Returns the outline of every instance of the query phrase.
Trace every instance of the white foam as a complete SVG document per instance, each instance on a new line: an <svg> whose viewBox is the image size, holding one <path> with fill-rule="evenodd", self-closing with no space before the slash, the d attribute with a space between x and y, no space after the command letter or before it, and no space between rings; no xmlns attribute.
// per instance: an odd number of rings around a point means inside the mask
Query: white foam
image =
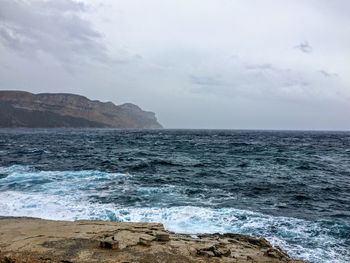
<svg viewBox="0 0 350 263"><path fill-rule="evenodd" d="M36 217L45 219L60 220L68 220L70 221L80 219L95 219L108 220L109 218L104 214L104 210L100 208L98 204L92 204L74 196L59 196L37 193L26 193L8 191L0 193L0 216L21 216Z"/></svg>
<svg viewBox="0 0 350 263"><path fill-rule="evenodd" d="M0 167L0 173L3 174L22 173L24 173L29 172L33 170L30 166L14 165L13 166L5 167Z"/></svg>
<svg viewBox="0 0 350 263"><path fill-rule="evenodd" d="M275 217L245 210L230 208L218 208L187 206L163 207L122 207L117 204L100 204L89 200L89 194L96 194L95 188L106 179L113 181L120 180L128 180L129 176L118 173L105 173L97 171L59 172L54 171L42 172L37 172L29 167L21 166L12 166L7 168L0 168L0 173L7 173L7 177L0 179L0 185L21 184L25 190L7 190L0 192L0 216L26 216L57 220L98 219L103 220L144 222L159 222L164 224L168 230L183 233L193 234L221 232L232 232L266 237L269 241L284 248L291 256L300 258L312 262L345 262L349 257L349 252L344 250L344 246L330 234L331 229L322 228L321 222L314 222L300 219L284 217ZM166 189L154 187L144 187L143 189L139 189L141 196L166 191L172 192L176 190L171 188ZM128 187L139 187L134 185L128 185L126 181L119 190ZM40 180L46 180L42 185Z"/></svg>
<svg viewBox="0 0 350 263"><path fill-rule="evenodd" d="M20 185L23 190L27 192L40 192L45 194L72 195L79 195L85 196L87 191L95 189L107 181L111 181L124 180L126 176L120 173L107 173L99 171L90 170L82 171L37 171L27 166L10 166L12 167L0 168L0 173L9 175L6 177L0 179L0 186L10 185L13 184ZM131 175L127 177L133 177Z"/></svg>
<svg viewBox="0 0 350 263"><path fill-rule="evenodd" d="M269 241L286 249L292 256L304 259L313 262L344 262L342 258L337 259L337 251L332 250L331 248L337 241L332 239L328 234L321 234L317 237L313 237L313 231L321 232L317 224L298 219L281 217L274 217L248 211L230 208L216 209L187 206L180 207L160 208L153 207L145 208L126 207L122 208L109 204L103 204L91 203L78 195L62 196L38 193L25 193L10 191L0 193L0 215L5 216L26 216L57 220L99 219L104 220L141 222L160 222L164 224L168 230L181 233L196 234L202 233L229 232L248 234L267 237ZM315 248L308 248L301 244L305 239L314 242L314 245L324 245L324 242L330 242L330 250L323 247ZM299 245L298 243L292 245L286 240L301 240ZM272 227L276 229L276 233L271 232Z"/></svg>

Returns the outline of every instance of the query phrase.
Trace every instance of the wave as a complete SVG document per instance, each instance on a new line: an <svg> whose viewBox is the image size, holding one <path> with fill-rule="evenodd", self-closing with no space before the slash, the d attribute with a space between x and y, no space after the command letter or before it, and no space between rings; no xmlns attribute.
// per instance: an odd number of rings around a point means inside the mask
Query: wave
<svg viewBox="0 0 350 263"><path fill-rule="evenodd" d="M30 167L22 166L0 167L0 174L4 175L0 180L0 216L25 216L56 220L76 220L80 219L103 220L126 222L162 222L168 230L181 233L196 234L200 233L231 232L258 236L267 238L274 245L278 245L287 251L291 256L311 262L350 262L350 252L346 249L349 245L349 239L346 234L350 232L350 225L323 220L314 221L280 216L273 216L247 210L229 207L219 208L195 205L175 205L164 207L150 203L147 207L141 203L132 206L109 201L103 202L90 197L96 195L100 197L113 195L115 191L125 192L125 198L131 198L130 193L143 197L150 195L155 196L164 192L177 199L179 194L176 187L143 187L133 182L134 176L121 173L107 173L99 171L37 171ZM114 184L111 189L102 189L110 184ZM128 192L128 188L137 189L133 190Z"/></svg>
<svg viewBox="0 0 350 263"><path fill-rule="evenodd" d="M77 220L82 219L115 221L120 222L162 222L168 230L180 233L196 234L201 233L220 233L231 232L258 236L267 238L272 244L280 246L286 250L291 256L313 262L346 262L346 258L350 257L343 244L331 234L341 231L344 235L350 231L350 227L338 224L329 225L326 229L324 225L330 223L321 221L313 222L294 218L282 217L275 217L250 211L231 208L225 208L215 209L202 207L186 206L164 208L158 207L121 207L111 204L105 204L93 203L81 196L77 195L66 196L37 193L25 193L9 191L0 193L0 216L25 216L56 220Z"/></svg>

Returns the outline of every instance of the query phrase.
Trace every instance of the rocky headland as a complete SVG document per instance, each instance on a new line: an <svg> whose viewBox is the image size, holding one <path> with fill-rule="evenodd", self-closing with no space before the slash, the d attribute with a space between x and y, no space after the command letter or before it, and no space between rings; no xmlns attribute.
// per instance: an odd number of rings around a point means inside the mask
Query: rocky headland
<svg viewBox="0 0 350 263"><path fill-rule="evenodd" d="M152 263L169 263L246 262L287 262L292 263L303 262L291 258L280 249L272 246L269 242L262 238L258 238L236 234L223 234L191 235L178 234L166 231L161 223L126 223L95 221L77 221L73 222L63 221L54 221L31 218L16 218L2 217L0 221L0 263L29 262L52 262L68 263L89 262Z"/></svg>
<svg viewBox="0 0 350 263"><path fill-rule="evenodd" d="M120 105L116 105L111 102L102 102L95 100L91 100L83 96L73 94L57 93L48 93L34 94L22 91L0 91L0 127L12 128L15 127L38 128L163 128L157 120L153 112L144 111L136 105L129 103Z"/></svg>

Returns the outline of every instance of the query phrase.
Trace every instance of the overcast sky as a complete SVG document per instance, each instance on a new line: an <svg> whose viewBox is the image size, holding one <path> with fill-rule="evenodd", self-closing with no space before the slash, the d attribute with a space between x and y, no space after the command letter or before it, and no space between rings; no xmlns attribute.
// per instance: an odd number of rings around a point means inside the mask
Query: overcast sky
<svg viewBox="0 0 350 263"><path fill-rule="evenodd" d="M146 0L88 0L84 1L66 0L0 0L0 89L27 90L35 93L44 92L65 92L82 94L89 98L117 103L132 102L147 110L155 111L159 120L166 128L224 128L247 129L350 129L350 0Z"/></svg>

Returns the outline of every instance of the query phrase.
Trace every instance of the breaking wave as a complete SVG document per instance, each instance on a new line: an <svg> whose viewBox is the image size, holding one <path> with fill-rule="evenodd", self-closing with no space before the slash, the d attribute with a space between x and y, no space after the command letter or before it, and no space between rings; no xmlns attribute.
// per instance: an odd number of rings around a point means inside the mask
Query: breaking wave
<svg viewBox="0 0 350 263"><path fill-rule="evenodd" d="M347 249L349 240L347 236L350 231L350 226L344 223L321 220L310 220L279 216L274 216L263 213L229 207L219 207L204 205L205 201L190 205L169 204L171 199L179 200L184 190L174 186L151 187L142 185L134 175L123 173L110 173L98 171L39 171L29 166L0 167L0 216L26 216L57 220L97 219L99 220L145 222L162 222L169 231L192 234L221 232L219 233L231 232L265 237L273 244L282 247L293 257L300 258L312 262L347 262L350 258L349 252ZM145 207L142 202L143 198L157 198L161 201ZM135 202L137 196L141 201ZM128 205L127 201L128 197L131 201Z"/></svg>

